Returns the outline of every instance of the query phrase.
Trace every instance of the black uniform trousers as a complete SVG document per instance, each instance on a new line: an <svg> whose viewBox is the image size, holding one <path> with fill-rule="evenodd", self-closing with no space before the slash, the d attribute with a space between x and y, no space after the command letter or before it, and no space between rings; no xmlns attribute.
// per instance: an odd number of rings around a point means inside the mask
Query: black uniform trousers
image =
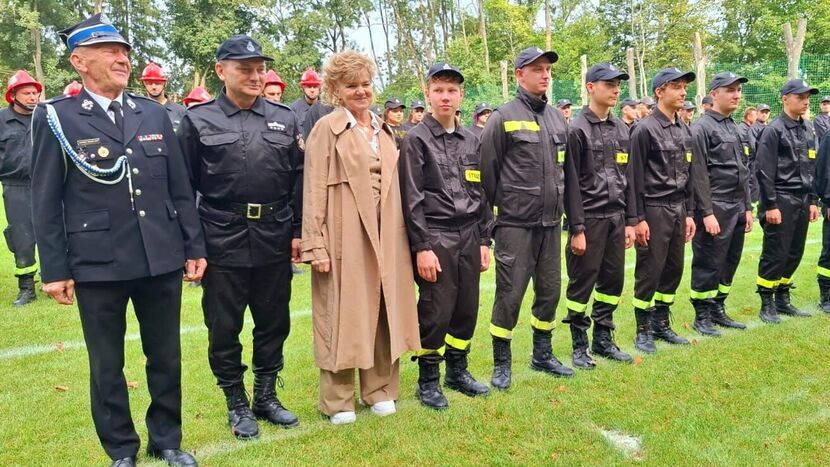
<svg viewBox="0 0 830 467"><path fill-rule="evenodd" d="M552 227L536 227L532 228L497 226L494 233L496 269L496 290L491 321L490 331L493 336L505 339L511 339L513 330L517 324L522 302L530 280L533 279L535 297L532 306L531 326L539 330L550 331L554 328L556 308L560 297L561 281L561 228L557 225Z"/></svg>
<svg viewBox="0 0 830 467"><path fill-rule="evenodd" d="M828 206L822 208L822 214L821 215L823 220L822 227L822 250L818 261L817 276L819 285L823 287L830 287L830 220L828 220L826 214Z"/></svg>
<svg viewBox="0 0 830 467"><path fill-rule="evenodd" d="M442 270L434 283L425 281L416 274L416 281L419 287L418 316L421 344L421 348L416 355L427 360L440 361L445 345L463 351L469 350L474 331L476 326L479 302L479 290L481 261L480 250L480 237L477 223L467 227L452 231L431 231L437 240L433 245L433 253L437 256Z"/></svg>
<svg viewBox="0 0 830 467"><path fill-rule="evenodd" d="M582 330L588 330L592 321L584 316L592 293L596 287L591 318L594 322L613 329L613 313L619 302L624 283L625 265L625 214L621 211L610 217L596 218L588 217L584 220L586 244L586 252L581 256L574 255L569 247L572 235L569 235L569 242L566 248L566 262L569 280L566 295L568 316L562 321Z"/></svg>
<svg viewBox="0 0 830 467"><path fill-rule="evenodd" d="M209 264L202 280L203 295L202 304L205 322L209 333L209 361L211 369L220 387L230 387L242 383L247 366L242 363L242 346L238 337L243 328L245 310L249 306L254 323L253 334L253 371L255 375L274 375L283 369L283 345L290 331L289 305L291 294L291 281L293 276L290 262L286 261L259 267L230 267Z"/></svg>
<svg viewBox="0 0 830 467"><path fill-rule="evenodd" d="M4 234L7 246L14 255L15 261L15 276L22 276L37 273L37 266L35 256L35 237L32 218L31 184L16 184L3 182L3 200L8 227L4 230Z"/></svg>
<svg viewBox="0 0 830 467"><path fill-rule="evenodd" d="M782 223L775 225L767 223L765 217L765 212L759 212L762 227L764 231L762 250L759 263L757 285L765 288L772 289L779 285L788 285L792 283L792 277L799 265L803 255L809 224L809 209L810 203L808 195L782 192L776 192L777 206L781 213Z"/></svg>
<svg viewBox="0 0 830 467"><path fill-rule="evenodd" d="M146 357L145 369L151 401L145 417L151 444L160 449L178 449L181 441L181 385L180 317L182 272L178 270L167 274L125 281L99 282L80 282L75 285L82 327L89 358L91 410L98 437L107 454L113 459L135 456L139 450L140 442L131 417L127 384L123 371L127 304L132 301L139 325L143 352Z"/></svg>
<svg viewBox="0 0 830 467"><path fill-rule="evenodd" d="M727 295L731 289L732 281L741 259L745 236L746 220L746 209L743 202L722 201L712 200L713 214L718 221L721 230L719 235L714 237L705 231L702 216L696 216L696 232L692 242L693 255L691 273L691 288L690 295L692 299L703 300Z"/></svg>
<svg viewBox="0 0 830 467"><path fill-rule="evenodd" d="M635 309L649 309L656 301L670 306L674 301L676 290L682 278L684 263L686 209L683 201L660 204L645 204L645 218L650 230L650 239L647 247L636 245L635 291L633 302Z"/></svg>

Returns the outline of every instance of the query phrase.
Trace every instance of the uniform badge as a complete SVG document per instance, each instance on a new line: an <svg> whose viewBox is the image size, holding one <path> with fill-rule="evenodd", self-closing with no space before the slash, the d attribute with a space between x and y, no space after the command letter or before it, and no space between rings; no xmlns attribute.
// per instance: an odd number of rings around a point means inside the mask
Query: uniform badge
<svg viewBox="0 0 830 467"><path fill-rule="evenodd" d="M253 52L255 51L255 47L251 41L248 41L246 48L249 52Z"/></svg>
<svg viewBox="0 0 830 467"><path fill-rule="evenodd" d="M102 146L98 149L97 154L102 158L106 158L109 156L110 152L107 147Z"/></svg>
<svg viewBox="0 0 830 467"><path fill-rule="evenodd" d="M140 142L159 141L163 141L163 135L161 134L149 134L145 135L139 135L135 138Z"/></svg>
<svg viewBox="0 0 830 467"><path fill-rule="evenodd" d="M81 105L84 110L88 111L92 110L94 104L93 103L91 100L85 99L82 103Z"/></svg>
<svg viewBox="0 0 830 467"><path fill-rule="evenodd" d="M126 102L128 106L132 109L135 109L135 104L131 99L127 99Z"/></svg>
<svg viewBox="0 0 830 467"><path fill-rule="evenodd" d="M267 126L269 130L276 131L284 131L286 126L278 122L267 122Z"/></svg>

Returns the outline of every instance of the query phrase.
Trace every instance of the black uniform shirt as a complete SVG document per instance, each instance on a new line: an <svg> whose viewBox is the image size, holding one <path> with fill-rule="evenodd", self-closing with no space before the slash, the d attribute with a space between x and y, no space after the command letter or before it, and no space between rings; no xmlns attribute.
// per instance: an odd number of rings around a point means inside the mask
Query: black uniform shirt
<svg viewBox="0 0 830 467"><path fill-rule="evenodd" d="M610 114L606 120L601 120L587 105L580 114L570 124L565 159L565 211L568 218L571 231L577 233L584 231L584 218L589 217L609 217L625 210L629 199L633 200L633 172L629 163L629 153L630 147L628 126L620 119ZM637 221L634 211L627 219L627 225L636 225Z"/></svg>
<svg viewBox="0 0 830 467"><path fill-rule="evenodd" d="M29 130L32 122L32 116L19 114L11 106L0 110L0 162L0 179L5 183L14 182L26 184L30 183L30 170L32 149Z"/></svg>
<svg viewBox="0 0 830 467"><path fill-rule="evenodd" d="M777 192L785 192L795 194L809 194L811 204L816 202L814 183L814 169L816 156L815 139L812 129L801 119L797 122L782 112L762 133L757 145L756 157L761 203L763 210L777 209Z"/></svg>
<svg viewBox="0 0 830 467"><path fill-rule="evenodd" d="M178 133L181 122L186 110L184 106L168 100L163 106L167 112L173 126L175 132Z"/></svg>
<svg viewBox="0 0 830 467"><path fill-rule="evenodd" d="M821 113L814 120L814 127L816 136L816 140L820 143L823 137L830 129L830 115Z"/></svg>
<svg viewBox="0 0 830 467"><path fill-rule="evenodd" d="M314 104L320 100L318 98L314 103L310 104L306 101L305 97L302 96L289 105L290 109L296 113L298 120L302 124L305 120L307 114Z"/></svg>
<svg viewBox="0 0 830 467"><path fill-rule="evenodd" d="M754 151L755 143L751 125L747 124L744 120L738 124L738 132L742 145L743 155L750 160L754 160L755 153Z"/></svg>
<svg viewBox="0 0 830 467"><path fill-rule="evenodd" d="M481 184L479 145L478 138L465 129L457 126L455 131L449 134L432 115L426 115L423 122L409 131L402 141L399 162L399 173L408 235L413 252L433 249L437 240L431 230L454 229L473 224L478 225L482 245L490 245L489 226L493 215L487 205Z"/></svg>
<svg viewBox="0 0 830 467"><path fill-rule="evenodd" d="M767 125L759 121L757 121L750 126L750 141L752 145L751 149L751 153L753 157L757 157L757 145L761 134Z"/></svg>
<svg viewBox="0 0 830 467"><path fill-rule="evenodd" d="M484 128L477 125L471 125L471 126L467 128L470 132L474 134L476 137L480 139L483 132Z"/></svg>
<svg viewBox="0 0 830 467"><path fill-rule="evenodd" d="M713 214L712 201L743 202L745 209L749 209L751 205L749 186L749 176L743 146L737 126L731 118L710 109L692 125L693 142L692 147L692 177L694 185L696 211L705 216Z"/></svg>

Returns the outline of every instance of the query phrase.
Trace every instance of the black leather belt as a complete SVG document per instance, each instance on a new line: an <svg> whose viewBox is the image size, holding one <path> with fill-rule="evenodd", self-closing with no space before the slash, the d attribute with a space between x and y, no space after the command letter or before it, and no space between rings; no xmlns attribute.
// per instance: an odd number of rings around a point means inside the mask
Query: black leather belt
<svg viewBox="0 0 830 467"><path fill-rule="evenodd" d="M203 198L203 202L215 209L245 216L249 220L260 220L263 215L267 215L277 213L285 207L285 203L280 201L276 202L262 204L254 203L239 203L227 201L210 199L211 198Z"/></svg>

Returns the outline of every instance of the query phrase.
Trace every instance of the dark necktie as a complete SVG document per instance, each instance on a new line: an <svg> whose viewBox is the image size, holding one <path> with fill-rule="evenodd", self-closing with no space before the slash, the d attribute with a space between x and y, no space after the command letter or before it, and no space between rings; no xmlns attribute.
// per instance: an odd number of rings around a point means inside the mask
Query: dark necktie
<svg viewBox="0 0 830 467"><path fill-rule="evenodd" d="M114 113L114 122L118 129L122 132L124 127L123 122L122 108L121 104L117 101L113 100L108 109Z"/></svg>

